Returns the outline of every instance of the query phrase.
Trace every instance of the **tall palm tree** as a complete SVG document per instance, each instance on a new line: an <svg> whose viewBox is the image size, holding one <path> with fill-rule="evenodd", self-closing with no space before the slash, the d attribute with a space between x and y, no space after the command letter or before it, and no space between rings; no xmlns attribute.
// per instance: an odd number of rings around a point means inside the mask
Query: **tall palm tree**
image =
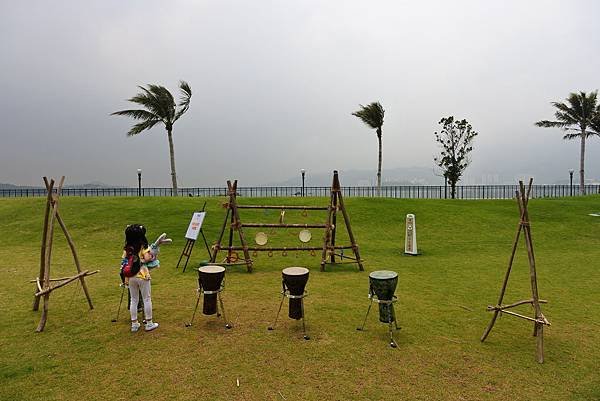
<svg viewBox="0 0 600 401"><path fill-rule="evenodd" d="M351 114L363 120L361 121L371 128L376 130L376 134L378 139L378 151L379 149L378 158L377 183L378 195L381 193L381 177L382 155L382 127L384 120L384 115L385 111L379 102L374 102L366 106L360 105L361 109Z"/></svg>
<svg viewBox="0 0 600 401"><path fill-rule="evenodd" d="M552 102L551 104L557 109L555 113L556 121L543 120L535 123L538 127L554 127L563 129L565 132L563 139L573 139L580 138L580 194L585 194L584 168L585 160L585 152L586 138L595 135L600 135L598 119L599 117L600 107L597 103L597 91L593 91L588 94L582 91L578 93L570 93L565 103L561 102Z"/></svg>
<svg viewBox="0 0 600 401"><path fill-rule="evenodd" d="M147 87L139 86L142 92L127 100L140 105L145 109L135 109L118 111L110 114L113 115L119 115L128 116L136 120L141 120L128 131L127 136L133 136L150 129L159 123L163 123L167 132L170 155L170 162L173 192L177 196L177 181L172 133L174 123L188 110L192 93L191 87L184 81L180 81L180 95L179 104L176 104L174 97L165 87L158 85L148 84Z"/></svg>

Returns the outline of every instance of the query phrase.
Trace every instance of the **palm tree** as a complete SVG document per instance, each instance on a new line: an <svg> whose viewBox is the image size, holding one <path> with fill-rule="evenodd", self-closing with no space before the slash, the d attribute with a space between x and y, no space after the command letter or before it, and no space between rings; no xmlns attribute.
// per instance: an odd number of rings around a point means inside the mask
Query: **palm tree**
<svg viewBox="0 0 600 401"><path fill-rule="evenodd" d="M172 188L175 195L177 195L177 181L172 133L174 123L189 109L190 100L192 95L191 87L184 81L180 81L180 95L179 104L177 105L172 94L163 86L148 84L147 87L139 86L142 92L127 100L140 105L145 109L135 109L118 111L110 114L113 115L119 115L128 116L136 120L141 120L128 131L127 136L133 136L150 129L159 123L163 123L167 132L169 146L172 183Z"/></svg>
<svg viewBox="0 0 600 401"><path fill-rule="evenodd" d="M555 115L556 121L541 120L534 124L539 127L554 127L563 129L566 132L563 139L571 139L580 138L580 194L585 194L584 168L585 158L585 150L586 138L595 135L600 135L600 125L599 121L600 105L597 104L597 91L593 91L588 94L582 91L578 93L570 93L569 97L566 99L566 103L556 102L550 103L557 109Z"/></svg>
<svg viewBox="0 0 600 401"><path fill-rule="evenodd" d="M361 121L371 128L376 130L376 133L378 140L379 149L378 158L377 182L378 194L379 196L381 192L381 176L382 154L382 127L384 120L384 115L385 111L379 102L374 102L366 106L360 105L361 109L351 114L363 120Z"/></svg>

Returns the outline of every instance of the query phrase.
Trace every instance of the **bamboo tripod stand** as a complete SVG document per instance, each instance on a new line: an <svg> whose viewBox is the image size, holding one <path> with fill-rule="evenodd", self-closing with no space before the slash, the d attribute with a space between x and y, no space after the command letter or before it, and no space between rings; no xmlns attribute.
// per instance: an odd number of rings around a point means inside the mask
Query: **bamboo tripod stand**
<svg viewBox="0 0 600 401"><path fill-rule="evenodd" d="M82 287L91 310L93 306L84 277L98 273L98 270L94 271L82 271L77 254L75 246L63 220L58 212L59 198L65 178L64 175L60 181L57 188L54 189L55 179L48 181L47 177L43 177L47 191L47 196L41 248L40 269L39 275L36 279L30 281L36 283L36 290L33 303L33 311L37 311L42 297L44 301L41 318L36 331L43 332L47 320L50 294L51 292L68 284L76 280L80 281ZM50 265L53 241L54 227L55 220L57 220L65 236L73 256L78 273L75 276L52 279L50 277ZM52 281L58 284L51 285Z"/></svg>
<svg viewBox="0 0 600 401"><path fill-rule="evenodd" d="M496 306L488 305L487 310L494 313L490 322L480 340L482 343L486 339L493 327L499 314L506 314L530 321L534 322L534 327L533 334L536 338L536 358L539 363L543 363L544 359L543 334L543 329L544 325L550 326L550 322L546 319L541 310L540 304L548 301L539 299L537 281L535 258L531 234L530 222L527 208L532 186L533 179L530 179L526 193L523 182L519 181L519 190L515 191L520 214L520 220L509 261L508 268L505 275L498 301ZM505 305L502 304L512 267L521 232L523 233L527 250L530 274L530 279L532 298ZM508 310L509 309L524 304L531 304L534 310L534 317L525 316Z"/></svg>
<svg viewBox="0 0 600 401"><path fill-rule="evenodd" d="M227 181L229 201L225 206L227 211L217 242L213 247L213 251L210 262L215 264L219 251L224 250L228 252L224 262L225 265L246 265L248 273L252 271L253 262L250 256L250 252L268 251L271 256L273 251L280 251L284 253L288 251L322 251L321 271L324 271L326 264L345 263L357 263L360 271L364 270L360 256L359 249L352 231L348 214L345 207L337 171L334 171L333 180L331 188L330 201L328 206L277 206L255 205L237 205L237 181ZM243 227L262 228L304 228L321 228L325 230L323 244L319 247L300 247L296 246L288 247L271 247L247 246L243 231ZM316 210L327 211L327 219L325 224L284 224L280 219L280 223L271 224L265 223L242 223L239 214L239 209L288 210L303 210L301 211ZM351 245L340 246L336 244L337 213L339 210L342 214ZM229 223L229 235L228 246L222 246L221 242ZM344 251L344 249L351 249L355 257L346 256L342 254L335 254L336 250ZM237 230L241 246L233 246L234 231ZM237 251L243 251L244 260L238 263ZM340 258L340 262L336 262L336 256ZM349 259L347 262L342 259Z"/></svg>

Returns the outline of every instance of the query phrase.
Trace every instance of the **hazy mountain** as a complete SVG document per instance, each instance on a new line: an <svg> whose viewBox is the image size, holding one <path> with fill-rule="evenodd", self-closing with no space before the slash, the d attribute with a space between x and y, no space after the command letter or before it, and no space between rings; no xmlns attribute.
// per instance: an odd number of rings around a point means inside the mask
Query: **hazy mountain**
<svg viewBox="0 0 600 401"><path fill-rule="evenodd" d="M82 189L89 188L87 189L100 188L117 188L122 186L118 186L106 184L99 181L94 181L84 184L79 184L65 185L64 188L69 188ZM44 188L41 186L28 186L16 185L8 183L0 183L0 189L27 189Z"/></svg>
<svg viewBox="0 0 600 401"><path fill-rule="evenodd" d="M458 185L495 185L516 184L520 180L527 180L532 176L535 184L569 184L568 170L563 178L557 178L556 173L535 165L527 169L505 169L501 172L483 170L474 174L468 169ZM382 174L382 185L444 185L444 180L437 169L422 167L383 169ZM339 171L340 183L344 186L376 186L376 170L355 170ZM305 186L330 186L332 178L332 172L328 173L319 172L312 174L308 170L305 177ZM264 184L275 186L300 186L302 183L300 171L297 176L286 180ZM597 184L600 180L590 174L586 179L586 184ZM577 183L578 177L575 171L573 184Z"/></svg>

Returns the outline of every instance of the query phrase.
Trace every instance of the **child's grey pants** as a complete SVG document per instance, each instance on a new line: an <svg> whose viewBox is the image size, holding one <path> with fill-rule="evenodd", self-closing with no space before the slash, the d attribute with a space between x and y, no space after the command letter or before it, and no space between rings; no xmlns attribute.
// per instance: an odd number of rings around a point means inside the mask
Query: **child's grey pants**
<svg viewBox="0 0 600 401"><path fill-rule="evenodd" d="M137 320L137 307L139 299L140 291L142 296L144 304L144 316L147 321L151 321L152 319L151 285L150 280L145 280L137 277L133 277L129 279L129 291L131 296L130 309L131 319L132 321Z"/></svg>

